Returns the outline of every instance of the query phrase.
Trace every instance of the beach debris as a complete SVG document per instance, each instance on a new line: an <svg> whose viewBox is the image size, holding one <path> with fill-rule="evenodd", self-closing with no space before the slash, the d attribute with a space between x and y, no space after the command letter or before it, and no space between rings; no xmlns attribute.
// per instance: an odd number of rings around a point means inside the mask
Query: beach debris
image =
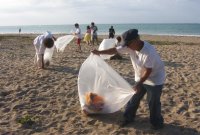
<svg viewBox="0 0 200 135"><path fill-rule="evenodd" d="M95 112L99 112L103 109L104 105L104 101L103 97L102 97L95 93L89 92L85 94L85 109L83 109L83 113L85 113L87 115L90 111Z"/></svg>

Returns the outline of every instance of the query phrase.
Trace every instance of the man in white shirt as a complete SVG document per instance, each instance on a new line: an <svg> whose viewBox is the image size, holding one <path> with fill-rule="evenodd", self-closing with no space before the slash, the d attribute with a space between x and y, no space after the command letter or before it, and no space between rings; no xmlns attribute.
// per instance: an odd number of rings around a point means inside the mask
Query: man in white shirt
<svg viewBox="0 0 200 135"><path fill-rule="evenodd" d="M147 42L140 40L137 29L130 29L122 34L122 37L123 41L122 46L101 51L95 50L91 51L95 54L114 54L118 52L121 53L128 53L130 56L131 60L135 73L135 85L133 88L136 92L136 93L127 104L124 114L124 119L120 124L122 127L134 121L135 116L140 103L140 101L144 96L147 92L147 97L150 113L150 123L152 124L152 128L155 129L159 129L163 127L163 118L161 114L161 107L160 98L162 91L163 86L165 79L165 72L164 65L154 47Z"/></svg>
<svg viewBox="0 0 200 135"><path fill-rule="evenodd" d="M36 53L35 57L36 55L36 63L38 68L40 69L44 69L44 53L46 48L50 48L53 47L54 43L54 39L55 40L57 39L48 31L43 34L36 37L33 42L33 43L35 47Z"/></svg>

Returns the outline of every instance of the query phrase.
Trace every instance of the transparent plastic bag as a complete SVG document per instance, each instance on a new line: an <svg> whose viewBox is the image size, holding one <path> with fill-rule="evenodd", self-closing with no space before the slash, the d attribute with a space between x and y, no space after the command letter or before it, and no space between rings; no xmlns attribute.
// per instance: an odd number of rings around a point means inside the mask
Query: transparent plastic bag
<svg viewBox="0 0 200 135"><path fill-rule="evenodd" d="M54 43L54 46L51 48L47 48L45 49L44 58L44 63L46 63L50 64L51 62L55 47L56 47L58 53L59 52L63 52L66 46L73 40L74 36L72 35L65 35L67 36L63 36L58 38L57 39Z"/></svg>
<svg viewBox="0 0 200 135"><path fill-rule="evenodd" d="M63 52L65 48L74 38L74 36L72 35L65 35L67 36L63 36L58 38L57 39L55 42L55 47L56 45L57 52Z"/></svg>
<svg viewBox="0 0 200 135"><path fill-rule="evenodd" d="M117 111L121 109L130 99L134 94L135 93L132 88L126 80L125 80L114 70L100 57L97 55L91 54L85 61L82 65L79 72L78 79L78 88L79 98L82 110L86 110L88 114L89 113L112 113ZM94 111L88 108L86 104L86 95L90 92L94 93L103 98L104 103L103 108L99 111Z"/></svg>
<svg viewBox="0 0 200 135"><path fill-rule="evenodd" d="M104 50L109 49L115 47L116 39L103 39L103 40L99 46L99 49L97 50ZM103 54L105 55L99 55L104 59L110 59L110 57L114 56L112 55L107 55Z"/></svg>
<svg viewBox="0 0 200 135"><path fill-rule="evenodd" d="M47 64L48 62L48 66L51 62L52 58L55 47L54 45L52 48L46 48L44 54L44 63Z"/></svg>

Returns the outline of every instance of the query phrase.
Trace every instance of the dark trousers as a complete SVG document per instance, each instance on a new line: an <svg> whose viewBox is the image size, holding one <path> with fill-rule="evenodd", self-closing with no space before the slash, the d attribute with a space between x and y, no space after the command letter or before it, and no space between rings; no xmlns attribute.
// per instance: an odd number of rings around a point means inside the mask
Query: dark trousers
<svg viewBox="0 0 200 135"><path fill-rule="evenodd" d="M109 33L109 38L114 38L114 34L113 33Z"/></svg>
<svg viewBox="0 0 200 135"><path fill-rule="evenodd" d="M161 114L161 107L160 98L162 91L163 85L149 86L151 85L142 84L140 87L140 91L131 98L126 107L125 110L124 114L125 120L129 121L133 121L135 117L137 109L138 109L140 102L140 101L144 96L147 92L147 99L150 112L150 123L155 126L158 126L163 124L163 118Z"/></svg>

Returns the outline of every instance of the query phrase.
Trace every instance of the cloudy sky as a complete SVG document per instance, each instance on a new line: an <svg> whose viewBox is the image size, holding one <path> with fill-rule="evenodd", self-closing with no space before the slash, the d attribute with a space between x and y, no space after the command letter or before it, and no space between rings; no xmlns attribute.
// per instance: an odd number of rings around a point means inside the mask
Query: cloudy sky
<svg viewBox="0 0 200 135"><path fill-rule="evenodd" d="M0 26L13 25L34 25L57 24L73 24L77 22L81 24L87 24L93 21L97 23L200 23L200 0L1 0L0 9Z"/></svg>

